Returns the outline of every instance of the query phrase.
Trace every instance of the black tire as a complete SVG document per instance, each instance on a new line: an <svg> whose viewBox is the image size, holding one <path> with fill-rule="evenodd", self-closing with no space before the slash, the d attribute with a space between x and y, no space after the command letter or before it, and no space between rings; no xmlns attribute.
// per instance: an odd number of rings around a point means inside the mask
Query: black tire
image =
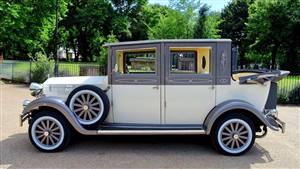
<svg viewBox="0 0 300 169"><path fill-rule="evenodd" d="M92 129L95 128L104 121L107 117L109 112L110 106L109 100L106 94L99 88L95 86L91 85L86 85L78 87L71 92L68 97L66 103L69 107L71 110L72 99L78 92L85 91L90 91L96 93L100 98L103 104L103 111L101 117L97 118L97 120L92 122L93 123L88 124L81 122L79 117L77 116L75 112L74 113L80 124L84 127L88 129Z"/></svg>
<svg viewBox="0 0 300 169"><path fill-rule="evenodd" d="M69 124L63 116L54 111L46 110L42 110L44 111L37 112L32 118L30 122L28 130L29 138L34 147L36 147L39 151L44 152L57 152L62 150L66 148L69 143L71 139L72 132L71 128ZM60 144L56 144L58 145L53 144L51 149L51 146L47 147L49 148L45 148L41 142L37 141L39 136L43 135L45 134L38 135L37 137L37 130L42 131L35 125L38 125L40 120L42 119L50 121L49 124L45 124L47 121L43 124L47 125L52 126L52 130L56 128L56 126L59 127L57 124L51 125L51 122L55 122L50 120L52 119L50 118L57 120L60 124L62 128L63 132L63 134L61 134L61 137L56 135L55 134L56 138L59 138L59 141L56 142ZM52 141L57 141L51 136L51 132L61 133L60 127L58 131L56 130L50 131L51 129L50 127L49 132L49 137L53 138L52 139ZM34 132L36 133L34 136L33 133ZM48 142L51 142L50 138ZM42 140L44 136L45 137L44 135L42 138Z"/></svg>
<svg viewBox="0 0 300 169"><path fill-rule="evenodd" d="M246 116L241 114L229 114L216 121L210 134L214 148L221 153L225 155L238 156L243 154L249 151L252 147L255 141L255 128L252 120ZM232 129L231 122L234 127L234 131ZM242 130L239 132L237 131ZM245 127L240 127L243 126ZM228 127L227 129L225 128ZM231 131L233 132L228 132ZM231 133L230 135L228 134ZM233 144L233 149L232 147Z"/></svg>

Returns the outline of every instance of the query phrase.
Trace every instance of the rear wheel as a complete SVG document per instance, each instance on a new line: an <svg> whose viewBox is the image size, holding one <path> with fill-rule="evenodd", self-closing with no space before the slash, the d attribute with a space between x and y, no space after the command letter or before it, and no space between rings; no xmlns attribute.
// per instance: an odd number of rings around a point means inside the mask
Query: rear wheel
<svg viewBox="0 0 300 169"><path fill-rule="evenodd" d="M239 114L233 114L229 115L224 117L224 118L217 121L211 134L213 144L218 151L224 154L229 155L240 155L245 153L251 149L255 140L255 130L253 122L247 117L243 115Z"/></svg>
<svg viewBox="0 0 300 169"><path fill-rule="evenodd" d="M67 146L70 141L71 135L71 131L69 125L63 117L55 112L47 111L41 111L43 112L39 112L33 117L32 121L29 126L29 130L28 132L31 143L40 151L45 152L54 152L59 151L63 149Z"/></svg>

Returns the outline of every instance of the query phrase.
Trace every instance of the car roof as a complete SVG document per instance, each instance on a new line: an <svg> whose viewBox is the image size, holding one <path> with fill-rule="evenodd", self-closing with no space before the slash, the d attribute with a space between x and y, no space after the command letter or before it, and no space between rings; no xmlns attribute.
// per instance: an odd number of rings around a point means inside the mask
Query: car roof
<svg viewBox="0 0 300 169"><path fill-rule="evenodd" d="M231 39L163 39L161 40L150 40L132 41L121 42L111 43L106 43L102 46L107 47L115 46L130 45L146 44L161 43L190 43L188 42L194 43L198 42L199 43L209 43L226 42L231 42Z"/></svg>

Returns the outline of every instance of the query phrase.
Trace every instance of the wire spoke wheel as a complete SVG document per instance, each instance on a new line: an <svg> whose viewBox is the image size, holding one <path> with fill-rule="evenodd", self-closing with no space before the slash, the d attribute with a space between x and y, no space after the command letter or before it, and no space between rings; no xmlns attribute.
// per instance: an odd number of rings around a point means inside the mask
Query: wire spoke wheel
<svg viewBox="0 0 300 169"><path fill-rule="evenodd" d="M90 125L95 123L100 119L103 114L104 106L101 97L96 93L90 90L82 90L78 92L72 97L72 98L70 102L70 109L73 111L77 118L80 123L86 125Z"/></svg>
<svg viewBox="0 0 300 169"><path fill-rule="evenodd" d="M60 146L63 141L64 137L64 130L62 124L56 119L52 117L48 116L44 116L39 118L33 123L31 130L31 133L33 141L37 144L36 145L43 149L48 150L52 150Z"/></svg>
<svg viewBox="0 0 300 169"><path fill-rule="evenodd" d="M223 150L224 150L229 153L233 154L237 154L243 151L248 148L251 143L252 137L253 137L251 128L248 123L240 119L231 119L222 124L218 131L218 141Z"/></svg>

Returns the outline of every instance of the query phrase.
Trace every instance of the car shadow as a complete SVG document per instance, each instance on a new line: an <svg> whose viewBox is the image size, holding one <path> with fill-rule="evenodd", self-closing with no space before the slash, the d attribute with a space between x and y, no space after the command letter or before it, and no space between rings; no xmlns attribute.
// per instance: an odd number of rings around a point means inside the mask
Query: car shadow
<svg viewBox="0 0 300 169"><path fill-rule="evenodd" d="M242 156L234 157L221 155L212 148L209 137L205 136L93 136L79 136L73 137L71 144L64 151L56 153L42 153L36 150L31 144L26 133L21 134L15 134L0 142L1 148L1 167L10 168L240 168L249 168L253 164L273 162L273 160L268 151L256 143L249 152Z"/></svg>

